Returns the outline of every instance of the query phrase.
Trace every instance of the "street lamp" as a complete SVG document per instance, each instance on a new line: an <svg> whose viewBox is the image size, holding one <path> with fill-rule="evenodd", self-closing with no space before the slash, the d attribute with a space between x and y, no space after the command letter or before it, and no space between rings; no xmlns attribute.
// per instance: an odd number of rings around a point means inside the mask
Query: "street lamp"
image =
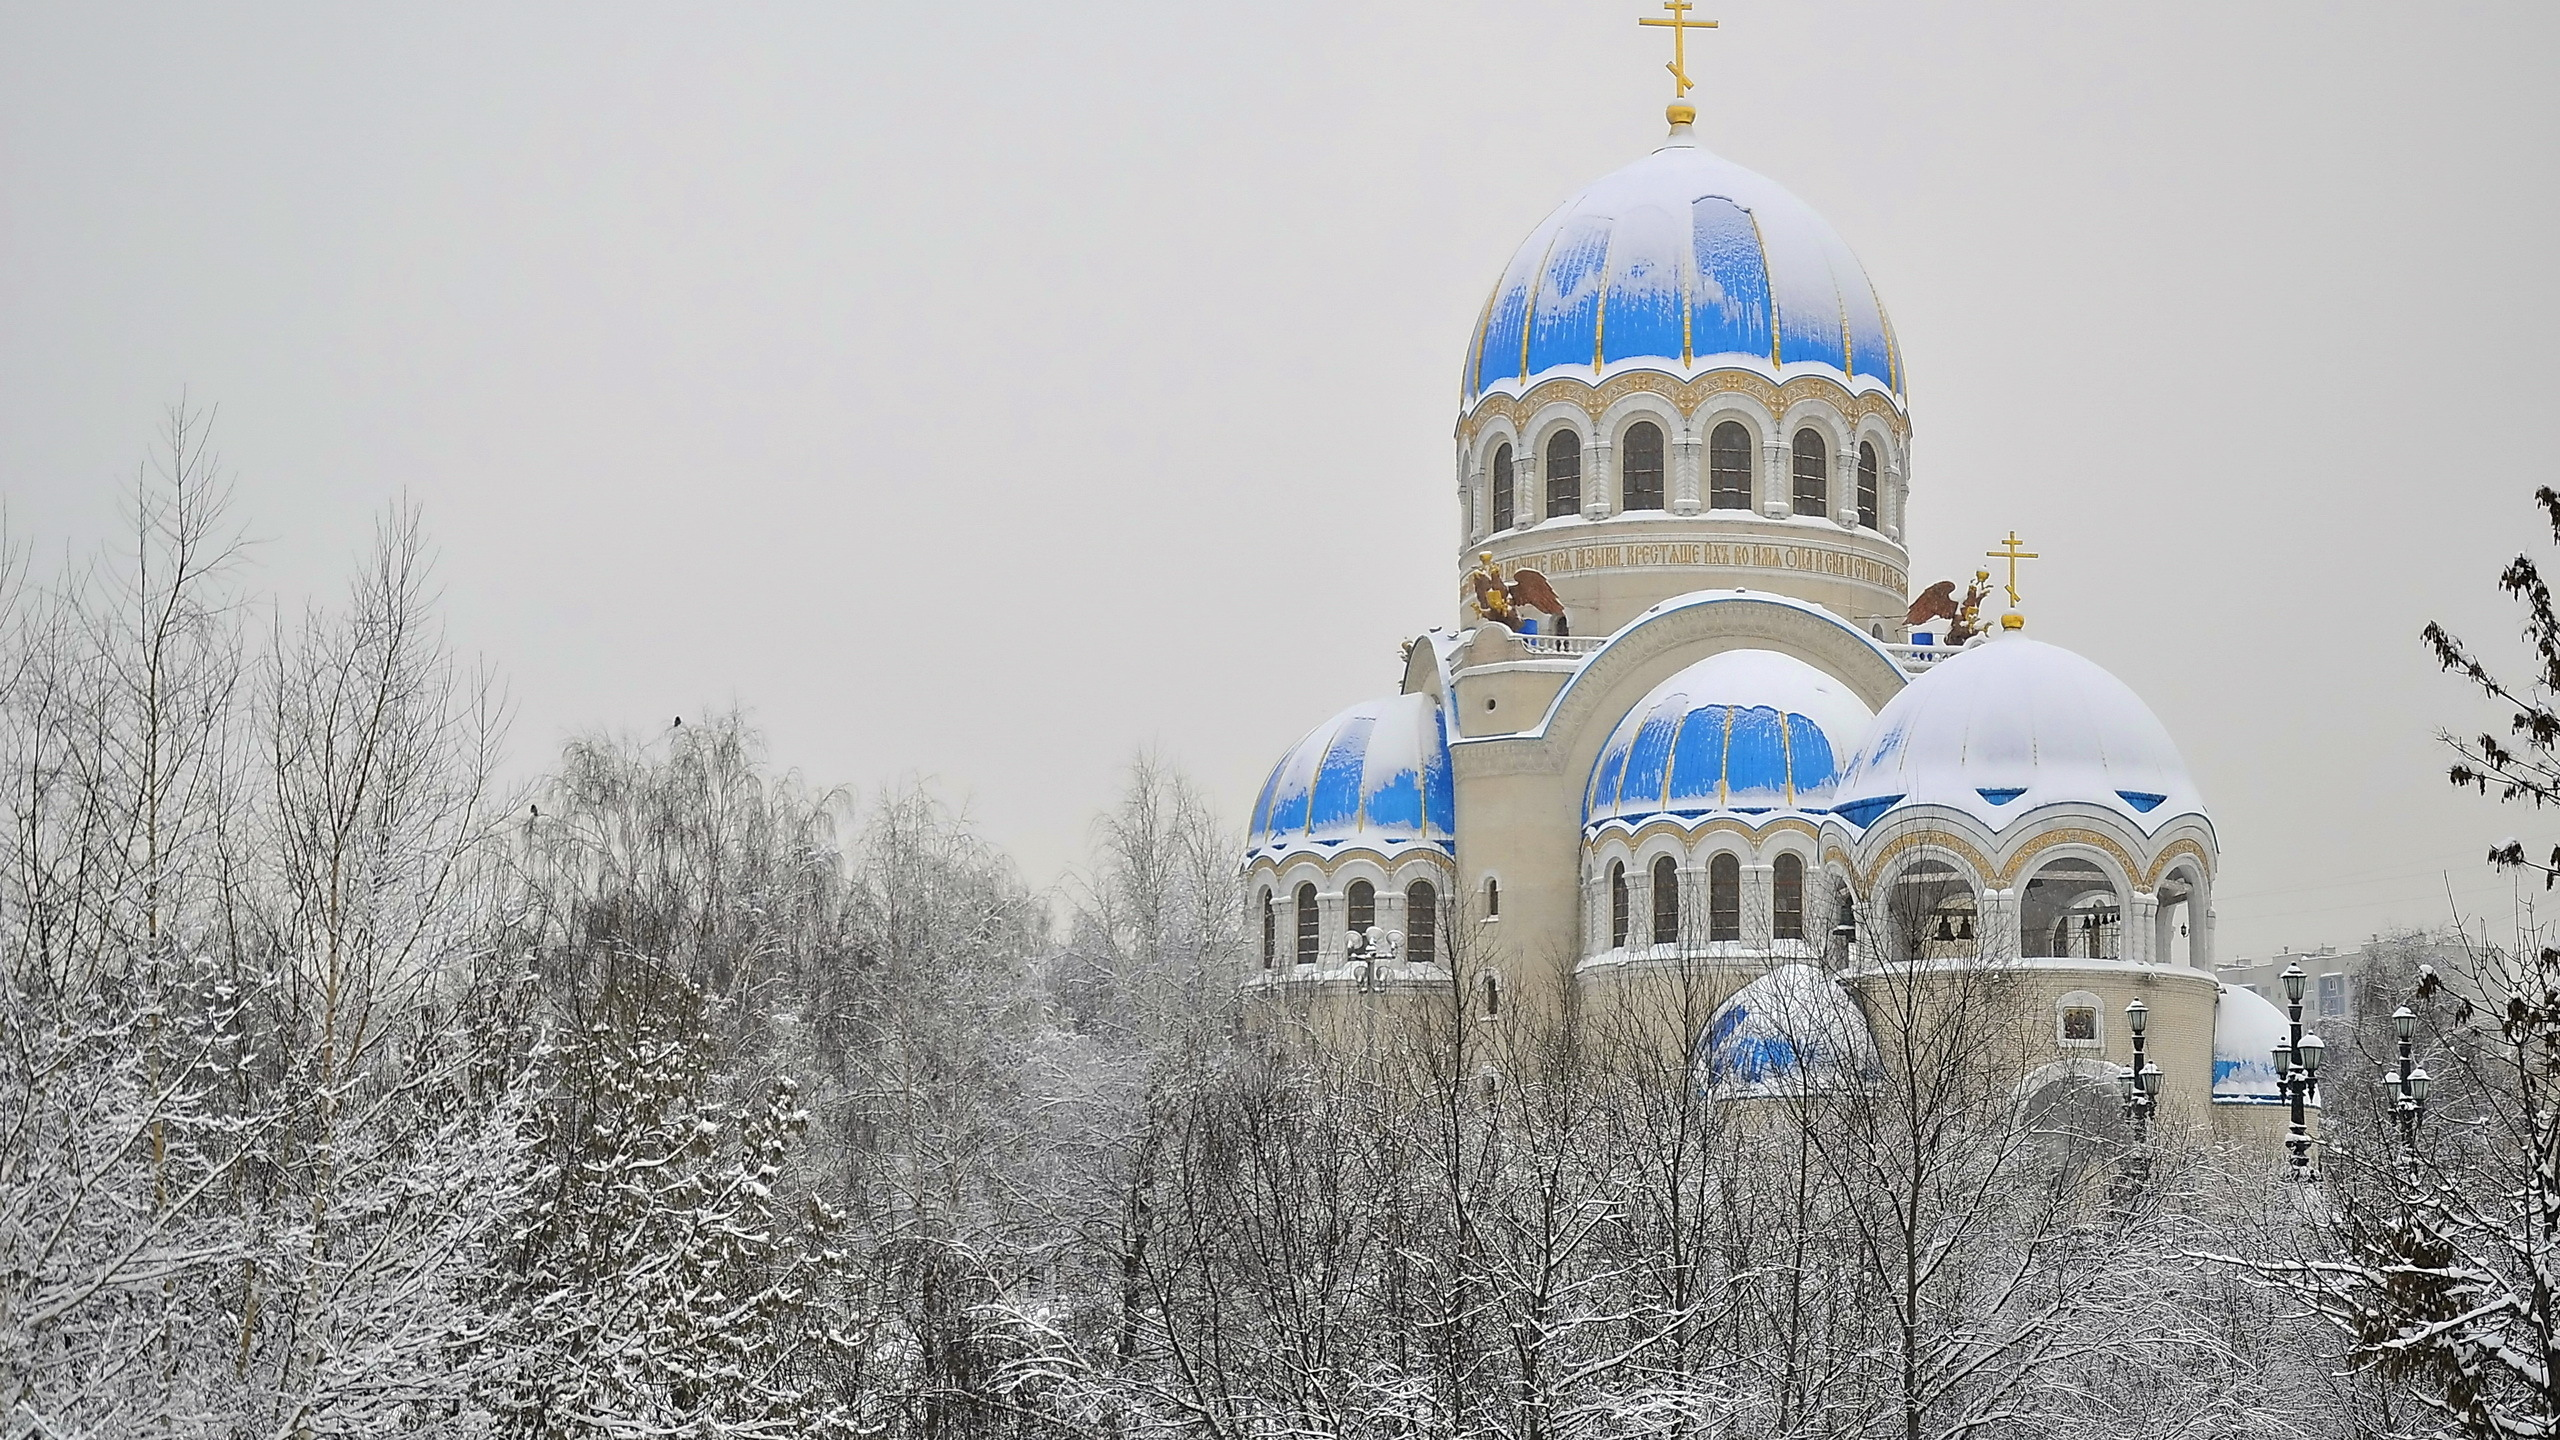
<svg viewBox="0 0 2560 1440"><path fill-rule="evenodd" d="M2307 977L2297 963L2290 963L2280 977L2287 999L2288 1039L2273 1050L2280 1086L2289 1104L2289 1129L2286 1143L2290 1162L2289 1174L2296 1180L2310 1180L2309 1140L2306 1122L2306 1105L2325 1046L2316 1035L2305 1036L2302 1026L2302 1001Z"/></svg>
<svg viewBox="0 0 2560 1440"><path fill-rule="evenodd" d="M2127 1119L2133 1122L2138 1140L2146 1139L2149 1119L2159 1085L2160 1068L2146 1060L2147 1006L2137 997L2128 1003L2125 1012L2132 1051L2131 1063L2124 1073L2121 1087Z"/></svg>
<svg viewBox="0 0 2560 1440"><path fill-rule="evenodd" d="M2393 1080L2395 1094L2392 1108L2399 1125L2404 1148L2414 1148L2415 1130L2432 1078L2414 1066L2413 1043L2418 1019L2407 1006L2395 1010L2392 1021L2397 1043L2396 1073Z"/></svg>

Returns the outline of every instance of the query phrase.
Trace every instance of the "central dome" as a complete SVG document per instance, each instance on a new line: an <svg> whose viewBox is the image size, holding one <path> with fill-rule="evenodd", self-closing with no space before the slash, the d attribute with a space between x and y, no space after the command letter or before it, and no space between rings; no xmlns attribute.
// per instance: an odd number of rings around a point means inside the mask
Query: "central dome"
<svg viewBox="0 0 2560 1440"><path fill-rule="evenodd" d="M1664 148L1590 186L1547 218L1518 249L1503 273L1472 339L1463 388L1469 401L1492 391L1519 393L1552 370L1597 375L1619 368L1674 370L1684 375L1739 366L1771 375L1795 366L1819 366L1848 381L1902 393L1905 376L1883 305L1856 257L1823 218L1776 183L1697 146L1682 122Z"/></svg>

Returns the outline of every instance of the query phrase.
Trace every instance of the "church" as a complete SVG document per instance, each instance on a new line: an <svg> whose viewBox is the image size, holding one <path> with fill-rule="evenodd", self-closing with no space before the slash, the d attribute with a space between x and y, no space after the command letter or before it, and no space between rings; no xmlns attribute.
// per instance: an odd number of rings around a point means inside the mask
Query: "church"
<svg viewBox="0 0 2560 1440"><path fill-rule="evenodd" d="M1962 598L1944 581L1914 599L1904 536L1913 483L1909 379L1884 301L1842 236L1786 188L1707 149L1682 101L1659 148L1565 200L1511 254L1465 341L1455 436L1454 617L1411 640L1397 693L1344 706L1279 758L1252 804L1245 854L1249 998L1321 1026L1427 999L1481 1016L1559 1021L1676 975L1703 1002L1666 1012L1700 1085L1731 1095L1817 1081L1825 1067L1867 1065L1874 977L2000 968L2021 1013L2020 1095L2061 1084L2117 1096L2143 1027L2160 1105L2237 1136L2283 1133L2272 1049L2286 1034L2273 1004L2214 978L2215 825L2174 741L2144 702L2097 661L2032 632L2018 590L2019 539L1995 543Z"/></svg>

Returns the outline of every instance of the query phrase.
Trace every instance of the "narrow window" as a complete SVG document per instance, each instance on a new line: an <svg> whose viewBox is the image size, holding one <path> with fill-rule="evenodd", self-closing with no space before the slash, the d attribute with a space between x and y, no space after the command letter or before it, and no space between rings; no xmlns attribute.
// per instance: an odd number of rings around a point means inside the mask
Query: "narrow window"
<svg viewBox="0 0 2560 1440"><path fill-rule="evenodd" d="M1550 438L1546 447L1546 515L1551 518L1572 516L1579 512L1581 501L1580 477L1581 469L1581 451L1579 437L1569 429L1559 429Z"/></svg>
<svg viewBox="0 0 2560 1440"><path fill-rule="evenodd" d="M1802 859L1794 853L1783 852L1775 858L1773 873L1773 936L1779 940L1801 940L1805 938L1804 913L1804 868Z"/></svg>
<svg viewBox="0 0 2560 1440"><path fill-rule="evenodd" d="M1491 496L1492 529L1496 532L1513 528L1515 519L1513 451L1507 442L1497 447L1491 466Z"/></svg>
<svg viewBox="0 0 2560 1440"><path fill-rule="evenodd" d="M1665 855L1657 858L1652 867L1651 905L1652 943L1656 945L1676 944L1679 938L1679 885L1677 864L1673 856Z"/></svg>
<svg viewBox="0 0 2560 1440"><path fill-rule="evenodd" d="M1609 874L1611 917L1611 948L1622 948L1626 943L1630 926L1630 904L1629 889L1623 863L1613 861Z"/></svg>
<svg viewBox="0 0 2560 1440"><path fill-rule="evenodd" d="M1650 421L1640 421L1628 428L1621 443L1622 469L1622 510L1659 510L1664 508L1664 437L1661 429Z"/></svg>
<svg viewBox="0 0 2560 1440"><path fill-rule="evenodd" d="M1318 934L1317 895L1313 884L1302 884L1295 890L1295 962L1300 965L1313 965L1317 960Z"/></svg>
<svg viewBox="0 0 2560 1440"><path fill-rule="evenodd" d="M1715 855L1711 860L1709 870L1709 940L1714 941L1735 941L1741 938L1740 876L1738 858L1728 852Z"/></svg>
<svg viewBox="0 0 2560 1440"><path fill-rule="evenodd" d="M1752 442L1748 430L1739 422L1727 421L1718 425L1712 433L1710 447L1710 508L1748 510L1752 508Z"/></svg>
<svg viewBox="0 0 2560 1440"><path fill-rule="evenodd" d="M1797 515L1826 516L1829 511L1827 483L1828 465L1827 449L1822 436L1810 427L1796 432L1793 447L1793 509Z"/></svg>
<svg viewBox="0 0 2560 1440"><path fill-rule="evenodd" d="M1261 892L1261 956L1263 969L1272 969L1276 963L1276 917L1274 900L1270 891L1266 889Z"/></svg>
<svg viewBox="0 0 2560 1440"><path fill-rule="evenodd" d="M1861 442L1858 453L1857 484L1858 524L1869 529L1879 529L1879 488L1880 466L1877 452L1872 444Z"/></svg>
<svg viewBox="0 0 2560 1440"><path fill-rule="evenodd" d="M1500 915L1500 895L1497 878L1488 875L1484 881L1486 919L1498 919Z"/></svg>
<svg viewBox="0 0 2560 1440"><path fill-rule="evenodd" d="M1500 983L1497 975L1489 972L1482 976L1481 983L1484 1001L1484 1014L1487 1019L1498 1018L1500 1007Z"/></svg>
<svg viewBox="0 0 2560 1440"><path fill-rule="evenodd" d="M1437 889L1430 881L1416 881L1406 888L1406 953L1409 964L1437 964Z"/></svg>
<svg viewBox="0 0 2560 1440"><path fill-rule="evenodd" d="M1367 880L1355 880L1347 889L1347 928L1355 934L1363 934L1375 924L1375 889Z"/></svg>

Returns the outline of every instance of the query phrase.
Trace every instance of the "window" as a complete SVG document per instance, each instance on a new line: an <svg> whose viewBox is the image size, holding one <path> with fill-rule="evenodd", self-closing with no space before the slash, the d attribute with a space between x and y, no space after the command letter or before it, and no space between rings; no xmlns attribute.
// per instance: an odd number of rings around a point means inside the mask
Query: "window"
<svg viewBox="0 0 2560 1440"><path fill-rule="evenodd" d="M1718 425L1712 433L1710 444L1710 508L1748 510L1752 508L1752 443L1749 431L1739 422L1727 421Z"/></svg>
<svg viewBox="0 0 2560 1440"><path fill-rule="evenodd" d="M1829 510L1827 482L1828 466L1827 446L1819 432L1807 427L1796 433L1793 444L1793 510L1798 515L1825 516Z"/></svg>
<svg viewBox="0 0 2560 1440"><path fill-rule="evenodd" d="M1856 499L1859 525L1869 529L1879 529L1879 489L1880 467L1877 453L1872 443L1861 443L1858 452Z"/></svg>
<svg viewBox="0 0 2560 1440"><path fill-rule="evenodd" d="M1559 429L1548 440L1545 453L1546 469L1546 515L1550 518L1573 516L1580 510L1581 449L1579 437L1569 429Z"/></svg>
<svg viewBox="0 0 2560 1440"><path fill-rule="evenodd" d="M1488 875L1484 880L1485 903L1485 915L1488 920L1498 920L1500 916L1500 894L1497 878Z"/></svg>
<svg viewBox="0 0 2560 1440"><path fill-rule="evenodd" d="M1491 528L1496 531L1513 528L1515 519L1513 451L1508 442L1497 446L1491 466Z"/></svg>
<svg viewBox="0 0 2560 1440"><path fill-rule="evenodd" d="M1677 863L1671 855L1657 857L1652 867L1651 912L1653 945L1677 944L1679 937L1679 884Z"/></svg>
<svg viewBox="0 0 2560 1440"><path fill-rule="evenodd" d="M1270 969L1276 964L1276 917L1274 901L1270 891L1266 889L1261 892L1260 902L1261 920L1261 957L1263 968Z"/></svg>
<svg viewBox="0 0 2560 1440"><path fill-rule="evenodd" d="M1312 965L1317 961L1318 923L1316 890L1312 884L1302 884L1295 890L1295 962L1300 965Z"/></svg>
<svg viewBox="0 0 2560 1440"><path fill-rule="evenodd" d="M1778 940L1802 941L1805 937L1804 906L1804 865L1801 857L1791 852L1783 852L1775 858L1773 873L1773 937Z"/></svg>
<svg viewBox="0 0 2560 1440"><path fill-rule="evenodd" d="M1489 971L1481 977L1480 983L1483 994L1484 1014L1487 1019L1499 1018L1501 997L1499 977Z"/></svg>
<svg viewBox="0 0 2560 1440"><path fill-rule="evenodd" d="M1375 924L1375 889L1367 880L1354 880L1347 889L1347 921L1350 932L1363 934Z"/></svg>
<svg viewBox="0 0 2560 1440"><path fill-rule="evenodd" d="M1437 964L1437 912L1438 900L1436 888L1430 881L1416 881L1408 886L1406 892L1406 949L1408 964Z"/></svg>
<svg viewBox="0 0 2560 1440"><path fill-rule="evenodd" d="M2341 973L2327 973L2317 977L2317 1014L2324 1019L2342 1017L2348 1012L2347 976Z"/></svg>
<svg viewBox="0 0 2560 1440"><path fill-rule="evenodd" d="M1709 868L1709 940L1714 941L1732 941L1741 939L1740 872L1738 858L1730 852L1716 854L1711 860Z"/></svg>
<svg viewBox="0 0 2560 1440"><path fill-rule="evenodd" d="M1629 889L1623 863L1613 861L1609 873L1611 920L1610 924L1611 948L1620 948L1626 944L1630 925L1630 904Z"/></svg>
<svg viewBox="0 0 2560 1440"><path fill-rule="evenodd" d="M1661 429L1650 421L1639 421L1626 430L1621 444L1622 510L1659 510L1664 508L1664 437Z"/></svg>

